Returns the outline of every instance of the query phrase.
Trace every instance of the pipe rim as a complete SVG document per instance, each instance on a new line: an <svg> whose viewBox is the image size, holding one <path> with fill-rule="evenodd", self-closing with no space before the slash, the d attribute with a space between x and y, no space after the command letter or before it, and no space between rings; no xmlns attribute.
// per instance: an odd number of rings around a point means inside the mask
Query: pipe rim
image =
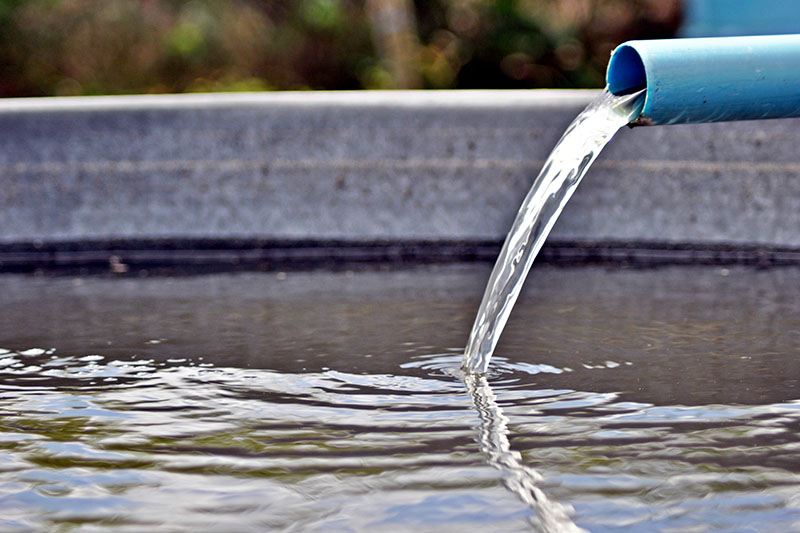
<svg viewBox="0 0 800 533"><path fill-rule="evenodd" d="M613 94L618 95L627 94L639 90L647 88L648 84L647 75L643 60L638 52L634 47L627 44L623 44L616 48L612 54L607 70L606 79L609 91Z"/></svg>

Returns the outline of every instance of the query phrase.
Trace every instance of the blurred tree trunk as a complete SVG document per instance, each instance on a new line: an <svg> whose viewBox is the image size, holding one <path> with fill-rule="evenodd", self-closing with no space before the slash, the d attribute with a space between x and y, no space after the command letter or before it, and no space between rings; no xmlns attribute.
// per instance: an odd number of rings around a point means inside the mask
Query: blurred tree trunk
<svg viewBox="0 0 800 533"><path fill-rule="evenodd" d="M366 0L366 9L370 23L373 41L379 56L392 78L396 89L412 89L421 87L421 79L419 71L419 46L413 2L409 0Z"/></svg>

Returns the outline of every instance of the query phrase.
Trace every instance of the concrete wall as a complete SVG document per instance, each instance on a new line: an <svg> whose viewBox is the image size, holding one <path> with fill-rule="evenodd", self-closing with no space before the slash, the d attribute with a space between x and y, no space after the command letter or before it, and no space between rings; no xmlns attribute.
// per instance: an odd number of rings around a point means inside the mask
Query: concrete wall
<svg viewBox="0 0 800 533"><path fill-rule="evenodd" d="M592 91L292 93L62 98L0 101L0 243L121 238L245 238L374 240L447 239L477 240L502 238L544 158L570 121L596 93ZM554 230L551 239L761 244L800 247L800 120L655 127L620 131L585 179Z"/></svg>

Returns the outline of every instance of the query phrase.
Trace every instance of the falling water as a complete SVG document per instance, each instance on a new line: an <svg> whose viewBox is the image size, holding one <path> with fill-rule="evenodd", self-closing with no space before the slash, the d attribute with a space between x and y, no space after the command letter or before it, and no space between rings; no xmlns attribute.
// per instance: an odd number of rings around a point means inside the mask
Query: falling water
<svg viewBox="0 0 800 533"><path fill-rule="evenodd" d="M486 372L493 352L531 266L560 213L593 162L618 129L632 121L641 111L644 100L644 91L616 97L606 89L569 126L548 157L541 171L523 202L492 271L466 347L463 364L465 370L482 373Z"/></svg>

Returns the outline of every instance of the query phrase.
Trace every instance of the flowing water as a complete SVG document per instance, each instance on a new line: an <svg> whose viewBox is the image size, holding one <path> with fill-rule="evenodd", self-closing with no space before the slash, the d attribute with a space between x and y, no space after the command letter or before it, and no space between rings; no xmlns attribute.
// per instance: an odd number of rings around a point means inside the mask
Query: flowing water
<svg viewBox="0 0 800 533"><path fill-rule="evenodd" d="M463 366L468 371L485 373L495 348L533 262L561 212L595 159L617 131L638 116L644 101L644 91L622 96L615 96L606 89L569 126L552 151L522 204L510 230L491 274L466 347Z"/></svg>
<svg viewBox="0 0 800 533"><path fill-rule="evenodd" d="M389 272L258 274L139 279L0 276L0 531L140 532L145 531L595 531L797 531L800 527L800 298L800 269L670 268L655 270L536 267L537 281L525 289L486 375L460 373L464 331L470 326L488 268L472 265Z"/></svg>

